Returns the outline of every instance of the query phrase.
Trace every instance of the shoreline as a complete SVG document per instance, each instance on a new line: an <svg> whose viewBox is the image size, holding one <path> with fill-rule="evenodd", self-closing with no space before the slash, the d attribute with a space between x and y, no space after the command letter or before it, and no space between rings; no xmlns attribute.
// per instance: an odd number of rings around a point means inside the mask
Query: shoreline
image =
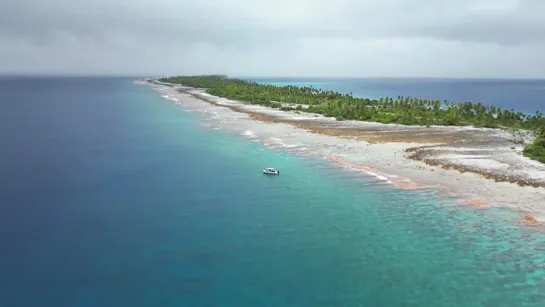
<svg viewBox="0 0 545 307"><path fill-rule="evenodd" d="M523 144L531 141L531 134L523 132L517 135L503 130L483 128L433 126L429 127L349 121L340 121L313 114L279 110L256 105L251 105L206 94L204 90L157 82L141 81L140 83L151 85L166 98L181 104L208 104L206 112L216 113L210 120L219 120L224 129L243 130L240 134L248 138L269 137L261 142L267 147L284 146L287 140L302 144L296 146L298 154L320 156L342 167L355 169L385 180L399 188L410 190L427 189L439 189L442 195L459 198L458 204L472 206L478 209L486 209L497 206L524 213L520 224L534 226L545 219L545 166L521 156ZM229 120L237 121L237 128ZM248 122L260 123L259 127ZM248 125L255 131L244 128Z"/></svg>

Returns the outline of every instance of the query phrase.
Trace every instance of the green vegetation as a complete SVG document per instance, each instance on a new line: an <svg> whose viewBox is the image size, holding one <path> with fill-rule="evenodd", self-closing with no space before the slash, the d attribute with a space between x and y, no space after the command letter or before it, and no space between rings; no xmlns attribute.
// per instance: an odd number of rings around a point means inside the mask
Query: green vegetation
<svg viewBox="0 0 545 307"><path fill-rule="evenodd" d="M538 110L533 116L512 110L504 110L494 106L486 106L480 103L464 102L455 104L451 102L398 96L397 98L385 97L379 99L359 98L352 95L308 87L263 85L256 82L239 79L228 78L220 75L210 75L208 76L180 76L161 79L158 81L184 85L191 87L206 88L209 94L239 101L250 104L257 104L288 111L293 110L321 114L341 120L360 120L384 123L394 123L406 125L422 125L467 126L472 125L476 127L523 129L536 131L538 136L533 144L526 147L523 154L531 158L545 163L545 119Z"/></svg>
<svg viewBox="0 0 545 307"><path fill-rule="evenodd" d="M532 159L536 160L542 163L545 163L545 126L541 126L537 128L536 134L536 138L532 144L525 147L523 154L528 157Z"/></svg>

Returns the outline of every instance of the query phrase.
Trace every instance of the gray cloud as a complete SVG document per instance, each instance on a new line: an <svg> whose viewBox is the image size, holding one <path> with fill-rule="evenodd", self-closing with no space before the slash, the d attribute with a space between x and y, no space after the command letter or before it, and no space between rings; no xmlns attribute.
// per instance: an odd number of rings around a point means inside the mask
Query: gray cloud
<svg viewBox="0 0 545 307"><path fill-rule="evenodd" d="M545 77L545 18L545 0L340 0L336 1L302 0L252 1L248 0L200 1L168 0L146 1L19 0L0 2L0 73L130 74L162 74L223 73L237 75L408 76L487 77Z"/></svg>
<svg viewBox="0 0 545 307"><path fill-rule="evenodd" d="M545 12L545 1L533 0L522 1L510 0L501 0L496 2L490 1L486 2L484 1L479 5L475 5L466 11L468 14L447 19L433 27L428 27L422 30L422 34L441 39L452 40L457 40L469 42L487 42L505 45L522 45L527 44L531 45L545 41L545 19L542 17Z"/></svg>

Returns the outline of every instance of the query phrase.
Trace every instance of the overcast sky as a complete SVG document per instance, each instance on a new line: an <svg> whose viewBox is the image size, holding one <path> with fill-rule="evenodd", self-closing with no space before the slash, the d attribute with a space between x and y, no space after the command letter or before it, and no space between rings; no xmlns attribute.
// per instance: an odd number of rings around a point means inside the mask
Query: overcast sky
<svg viewBox="0 0 545 307"><path fill-rule="evenodd" d="M0 5L0 73L35 74L116 74L158 75L218 73L240 76L376 76L399 77L545 77L545 0L261 0L55 0L1 0Z"/></svg>

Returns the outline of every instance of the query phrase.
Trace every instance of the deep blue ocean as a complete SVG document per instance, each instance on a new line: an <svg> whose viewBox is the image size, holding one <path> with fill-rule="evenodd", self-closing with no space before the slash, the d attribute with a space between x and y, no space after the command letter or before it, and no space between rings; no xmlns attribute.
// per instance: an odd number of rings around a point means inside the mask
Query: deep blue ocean
<svg viewBox="0 0 545 307"><path fill-rule="evenodd" d="M274 151L229 132L198 126L203 114L184 111L184 107L163 99L148 86L136 85L131 78L2 78L0 88L0 306L5 307L115 307L159 306L163 307L328 306L545 306L545 234L517 224L521 216L498 208L482 211L457 205L453 199L441 198L435 191L413 192L400 190L354 172L338 169L325 162ZM266 177L260 171L269 165L281 169L282 176Z"/></svg>

